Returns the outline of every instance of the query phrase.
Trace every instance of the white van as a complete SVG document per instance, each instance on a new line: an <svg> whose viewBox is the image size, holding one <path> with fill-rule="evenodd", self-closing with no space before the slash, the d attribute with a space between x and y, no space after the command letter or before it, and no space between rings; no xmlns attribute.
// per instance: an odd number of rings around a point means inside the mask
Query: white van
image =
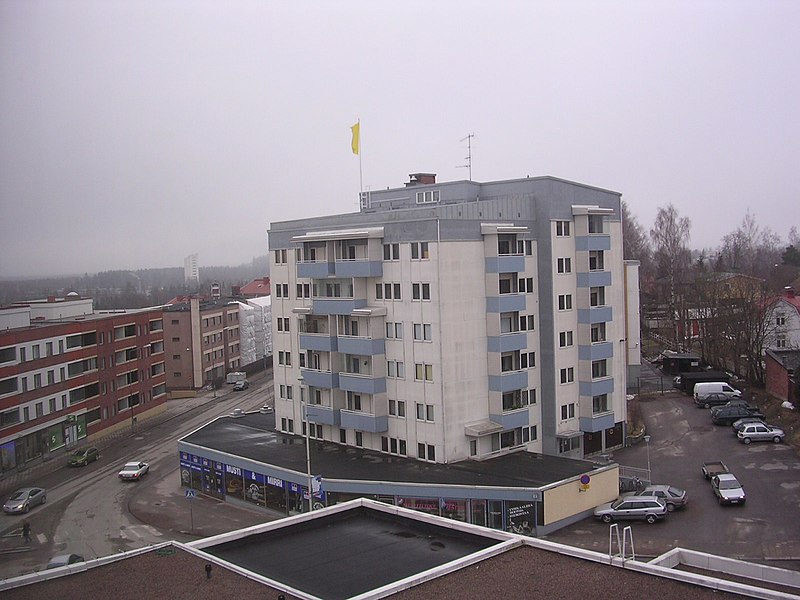
<svg viewBox="0 0 800 600"><path fill-rule="evenodd" d="M732 399L741 397L741 391L732 387L728 384L723 382L701 382L694 385L694 397L695 401L700 401L705 400L708 395L712 393L720 393Z"/></svg>
<svg viewBox="0 0 800 600"><path fill-rule="evenodd" d="M227 384L234 384L246 380L247 374L244 372L231 372L227 374L226 381Z"/></svg>

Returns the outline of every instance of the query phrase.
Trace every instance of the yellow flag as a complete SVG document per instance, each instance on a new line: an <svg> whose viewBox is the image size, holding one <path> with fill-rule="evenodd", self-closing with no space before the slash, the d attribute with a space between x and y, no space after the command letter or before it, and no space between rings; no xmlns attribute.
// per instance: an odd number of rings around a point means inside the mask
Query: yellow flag
<svg viewBox="0 0 800 600"><path fill-rule="evenodd" d="M352 139L351 144L352 152L357 155L359 154L360 150L360 122L358 122L352 126L351 125Z"/></svg>

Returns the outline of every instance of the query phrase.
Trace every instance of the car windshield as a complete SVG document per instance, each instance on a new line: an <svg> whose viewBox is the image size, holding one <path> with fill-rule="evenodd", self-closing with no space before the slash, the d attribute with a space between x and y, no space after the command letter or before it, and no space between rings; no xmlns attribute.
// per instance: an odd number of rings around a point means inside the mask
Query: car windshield
<svg viewBox="0 0 800 600"><path fill-rule="evenodd" d="M732 489L737 489L741 487L739 483L735 481L721 481L719 487L721 489L729 490Z"/></svg>
<svg viewBox="0 0 800 600"><path fill-rule="evenodd" d="M140 464L136 463L126 463L124 467L124 470L138 470Z"/></svg>
<svg viewBox="0 0 800 600"><path fill-rule="evenodd" d="M10 499L11 500L17 500L25 498L28 494L27 491L21 490L15 493Z"/></svg>
<svg viewBox="0 0 800 600"><path fill-rule="evenodd" d="M670 495L675 496L681 496L683 491L673 487L670 487L669 490Z"/></svg>
<svg viewBox="0 0 800 600"><path fill-rule="evenodd" d="M619 507L621 503L625 500L623 499L619 499L610 504L612 509L615 509Z"/></svg>
<svg viewBox="0 0 800 600"><path fill-rule="evenodd" d="M86 450L78 450L74 452L73 456L78 458L82 457L86 454Z"/></svg>

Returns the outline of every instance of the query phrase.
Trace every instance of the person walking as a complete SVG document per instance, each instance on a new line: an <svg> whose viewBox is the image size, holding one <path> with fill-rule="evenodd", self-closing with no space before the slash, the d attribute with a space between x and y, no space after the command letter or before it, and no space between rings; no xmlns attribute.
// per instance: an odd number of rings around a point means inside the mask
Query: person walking
<svg viewBox="0 0 800 600"><path fill-rule="evenodd" d="M25 520L22 527L22 535L24 540L26 544L31 542L32 538L31 537L31 527L29 521Z"/></svg>

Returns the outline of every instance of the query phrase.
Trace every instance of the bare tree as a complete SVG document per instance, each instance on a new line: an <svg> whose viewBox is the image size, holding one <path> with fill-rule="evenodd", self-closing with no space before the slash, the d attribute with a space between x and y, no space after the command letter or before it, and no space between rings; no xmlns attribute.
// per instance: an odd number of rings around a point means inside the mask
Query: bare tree
<svg viewBox="0 0 800 600"><path fill-rule="evenodd" d="M629 260L640 260L643 269L647 268L651 260L652 252L649 240L645 231L636 217L630 211L627 203L623 200L621 204L622 231L623 241L623 251L624 259Z"/></svg>
<svg viewBox="0 0 800 600"><path fill-rule="evenodd" d="M689 333L686 329L686 325L689 321L684 283L688 283L691 254L687 246L690 237L691 221L686 217L680 217L674 205L669 203L668 207L659 207L654 226L649 233L654 246L654 258L659 278L665 281L668 300L668 310L671 323L671 336L677 349L686 347Z"/></svg>
<svg viewBox="0 0 800 600"><path fill-rule="evenodd" d="M774 267L781 262L781 251L783 250L780 239L771 229L759 227L753 214L748 211L739 227L733 232L724 236L720 254L720 268L724 270L741 273L751 276L766 277Z"/></svg>

